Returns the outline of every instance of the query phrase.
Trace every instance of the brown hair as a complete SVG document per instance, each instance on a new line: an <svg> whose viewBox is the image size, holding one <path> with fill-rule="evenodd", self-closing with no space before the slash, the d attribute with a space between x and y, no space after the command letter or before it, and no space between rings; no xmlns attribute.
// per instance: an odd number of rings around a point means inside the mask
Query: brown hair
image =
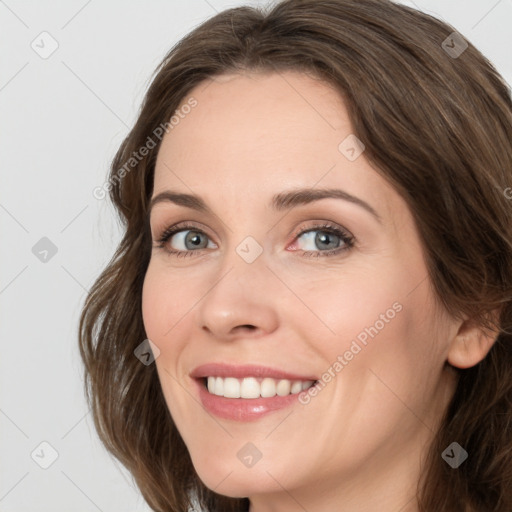
<svg viewBox="0 0 512 512"><path fill-rule="evenodd" d="M157 127L170 118L190 91L204 80L226 72L295 70L311 74L334 86L345 101L355 134L365 144L365 156L405 199L413 215L424 246L430 278L437 297L452 316L468 315L497 334L496 342L483 361L470 369L458 370L459 383L426 458L417 494L420 511L509 512L512 508L512 241L511 202L505 192L512 184L512 103L508 86L488 60L471 44L458 56L450 55L444 42L456 29L428 15L387 0L284 0L265 11L247 7L228 9L203 23L171 49L155 73L136 122L116 154L110 172L109 192L125 230L119 247L88 295L80 318L79 341L85 368L85 384L97 431L106 448L130 470L148 504L156 511L186 511L191 505L190 497L195 495L206 511L248 510L248 499L225 498L206 488L199 479L165 403L154 364L146 367L134 355L134 349L146 338L141 311L142 287L151 252L151 236L147 215L159 142L131 171L120 176L119 170L147 141ZM455 440L469 453L469 458L455 470L441 458L442 451ZM498 320L493 321L489 313L501 308Z"/></svg>

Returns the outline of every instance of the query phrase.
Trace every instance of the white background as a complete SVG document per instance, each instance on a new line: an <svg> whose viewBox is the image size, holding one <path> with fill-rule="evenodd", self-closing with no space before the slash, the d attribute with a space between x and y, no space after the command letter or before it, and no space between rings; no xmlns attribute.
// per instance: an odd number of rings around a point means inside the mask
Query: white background
<svg viewBox="0 0 512 512"><path fill-rule="evenodd" d="M82 371L77 348L77 322L86 292L111 256L121 236L110 203L93 198L92 189L103 184L116 149L133 123L152 71L174 43L207 18L228 7L262 2L215 0L131 2L88 0L42 2L38 0L0 0L0 118L2 123L0 209L1 234L0 311L1 358L0 431L1 438L0 491L0 512L42 511L104 512L149 511L127 472L109 456L98 440L83 396ZM473 0L469 1L421 0L401 2L447 21L484 53L508 82L512 84L512 0ZM49 32L60 46L48 59L42 59L30 46L43 30ZM58 459L47 469L39 468L30 455L44 440L58 452ZM58 252L44 264L32 253L32 248L42 237L50 238ZM49 448L36 449L41 461L50 454Z"/></svg>

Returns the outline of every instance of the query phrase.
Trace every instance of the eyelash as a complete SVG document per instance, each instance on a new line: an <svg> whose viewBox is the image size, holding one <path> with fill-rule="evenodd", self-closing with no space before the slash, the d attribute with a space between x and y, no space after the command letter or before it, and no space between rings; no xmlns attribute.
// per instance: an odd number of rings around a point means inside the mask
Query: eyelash
<svg viewBox="0 0 512 512"><path fill-rule="evenodd" d="M336 235L345 245L336 249L323 251L298 251L302 257L318 257L333 256L349 250L354 246L355 238L346 231L329 223L324 223L315 225L303 230L301 229L294 233L294 240L304 234L313 231L322 231L327 233ZM164 246L172 236L182 231L190 230L208 237L202 230L191 224L184 223L172 226L166 229L158 239L156 247L160 249L164 249L170 256L181 257L191 256L195 253L200 253L206 249L184 251L170 250Z"/></svg>

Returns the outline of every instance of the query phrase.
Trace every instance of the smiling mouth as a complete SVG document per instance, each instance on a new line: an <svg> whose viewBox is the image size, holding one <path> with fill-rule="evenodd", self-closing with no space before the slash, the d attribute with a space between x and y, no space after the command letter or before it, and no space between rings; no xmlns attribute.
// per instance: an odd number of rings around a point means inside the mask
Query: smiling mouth
<svg viewBox="0 0 512 512"><path fill-rule="evenodd" d="M269 398L277 396L285 396L297 394L312 387L319 381L309 380L296 380L267 378L247 377L243 378L212 376L202 378L202 381L209 394L227 398L241 398L246 399Z"/></svg>

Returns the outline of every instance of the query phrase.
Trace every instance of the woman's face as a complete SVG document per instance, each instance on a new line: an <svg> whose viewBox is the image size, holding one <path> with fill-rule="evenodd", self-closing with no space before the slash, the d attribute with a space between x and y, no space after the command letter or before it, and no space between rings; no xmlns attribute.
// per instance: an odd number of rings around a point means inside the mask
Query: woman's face
<svg viewBox="0 0 512 512"><path fill-rule="evenodd" d="M419 454L431 437L456 383L445 367L449 343L456 333L456 324L435 305L418 234L408 207L395 190L371 167L353 132L343 101L327 84L302 74L287 72L280 74L225 75L197 86L183 102L178 121L163 139L156 166L150 223L154 242L169 228L178 228L161 247L155 242L143 288L143 317L147 336L159 349L156 366L167 405L202 481L217 493L232 496L250 496L253 505L269 500L280 510L316 503L333 500L342 489L345 503L361 498L361 487L380 504L397 504L397 511L412 496L419 473Z"/></svg>

